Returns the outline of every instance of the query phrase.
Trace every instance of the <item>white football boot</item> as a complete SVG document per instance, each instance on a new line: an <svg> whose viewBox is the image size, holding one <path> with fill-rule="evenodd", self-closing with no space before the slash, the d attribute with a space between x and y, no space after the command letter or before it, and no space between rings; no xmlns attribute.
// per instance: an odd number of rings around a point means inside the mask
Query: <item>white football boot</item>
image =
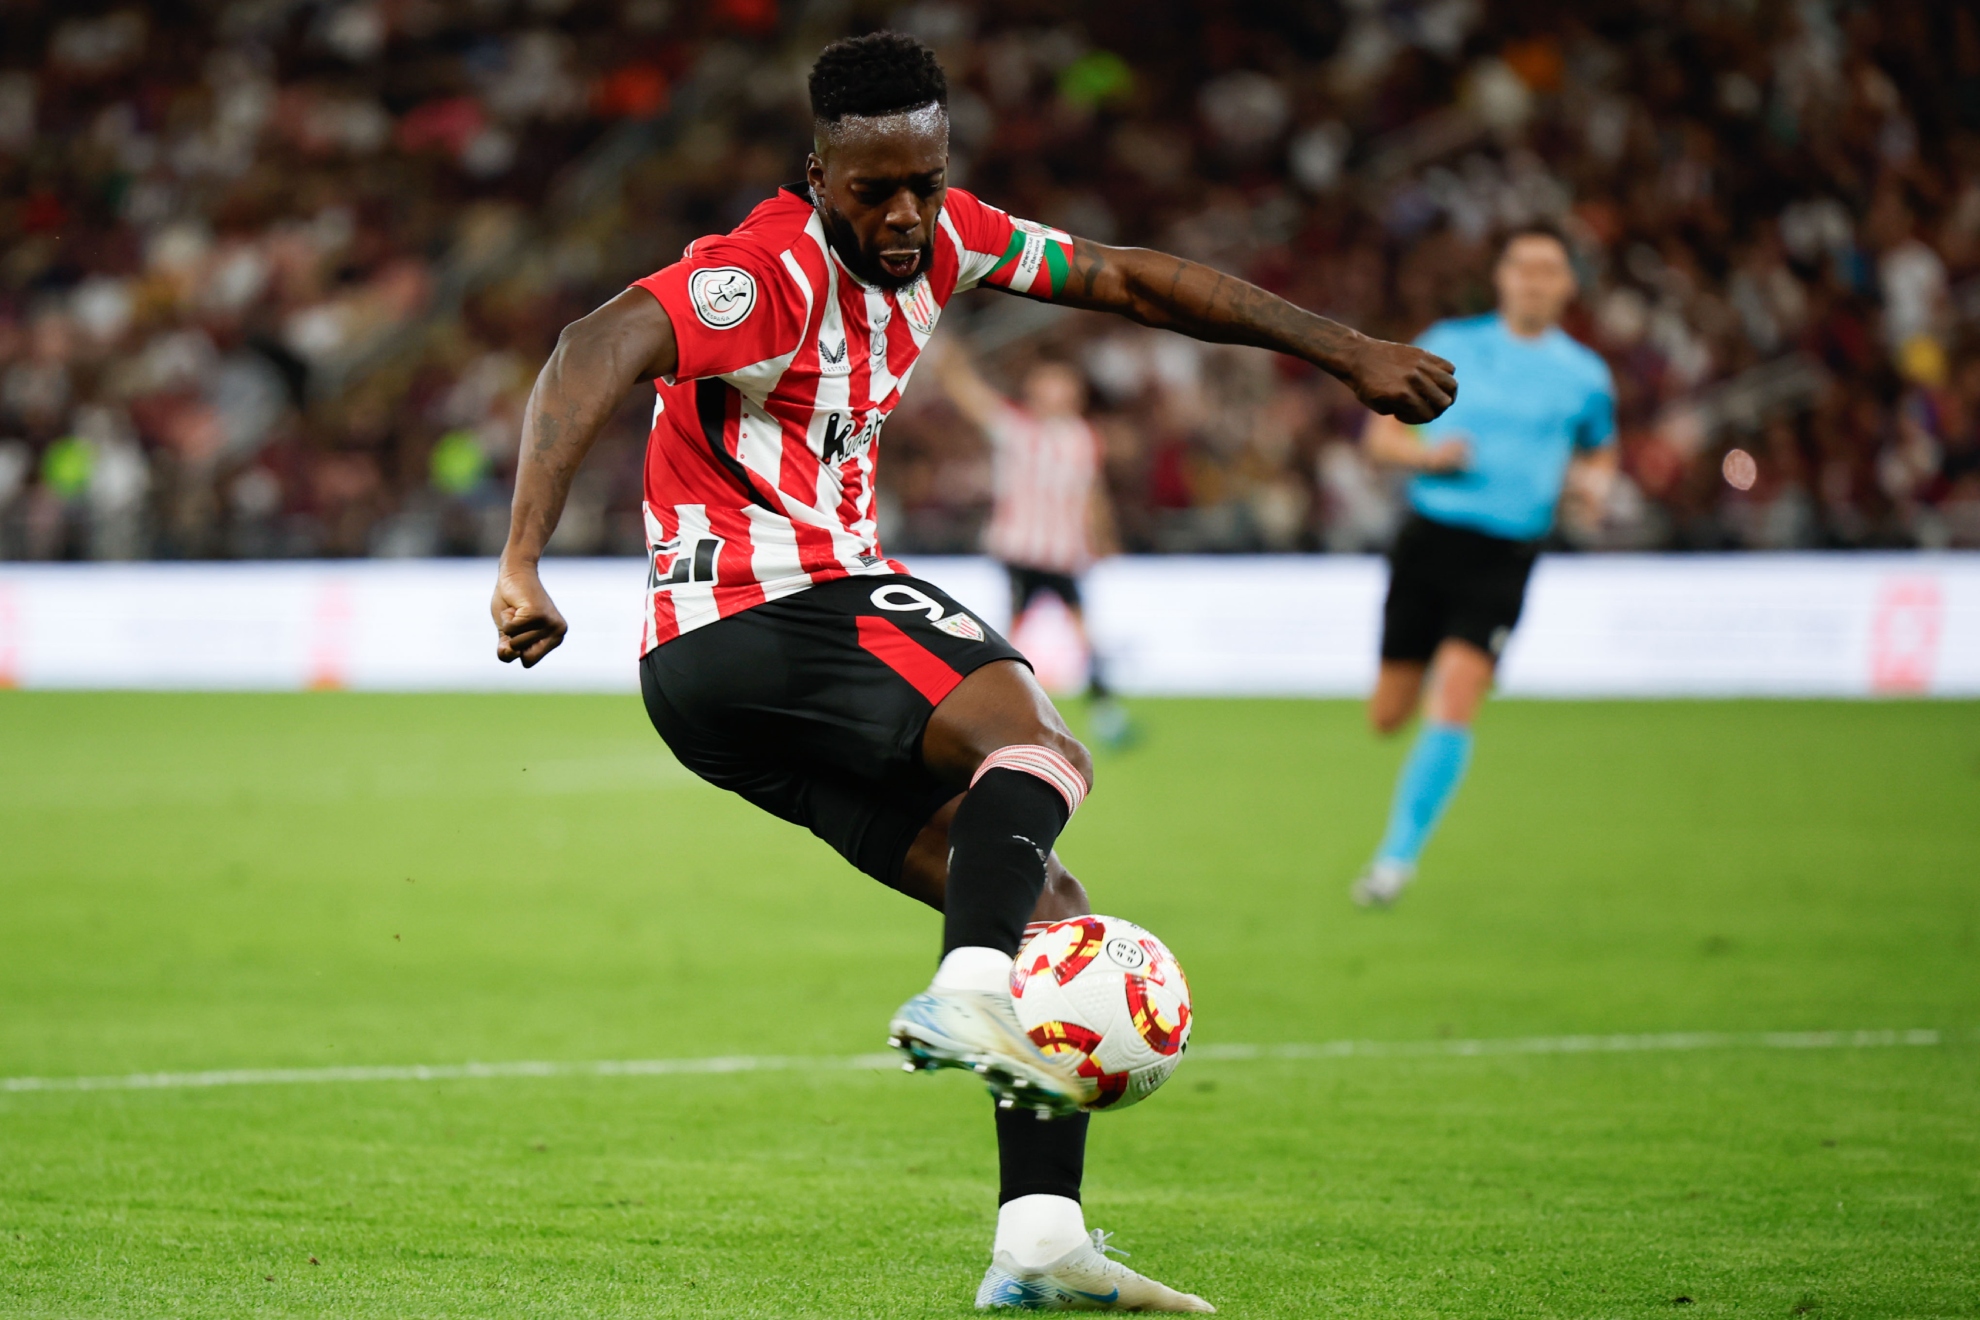
<svg viewBox="0 0 1980 1320"><path fill-rule="evenodd" d="M1062 1115L1076 1112L1097 1096L1095 1083L1045 1055L1031 1040L1018 1021L1010 993L933 986L904 1003L889 1025L888 1044L909 1056L905 1068L910 1072L952 1068L971 1070L983 1079L1004 1108L1031 1108L1042 1114Z"/></svg>
<svg viewBox="0 0 1980 1320"><path fill-rule="evenodd" d="M1364 871L1351 888L1351 894L1355 903L1365 908L1380 907L1386 908L1394 904L1408 884L1413 880L1416 868L1408 863L1385 859L1377 859Z"/></svg>
<svg viewBox="0 0 1980 1320"><path fill-rule="evenodd" d="M1128 1311L1213 1313L1216 1308L1199 1296L1183 1293L1141 1275L1110 1258L1106 1253L1128 1254L1106 1244L1107 1234L1095 1229L1090 1238L1056 1261L1037 1269L1025 1269L1006 1251L999 1251L987 1271L975 1301L976 1309L1012 1309L1054 1311Z"/></svg>

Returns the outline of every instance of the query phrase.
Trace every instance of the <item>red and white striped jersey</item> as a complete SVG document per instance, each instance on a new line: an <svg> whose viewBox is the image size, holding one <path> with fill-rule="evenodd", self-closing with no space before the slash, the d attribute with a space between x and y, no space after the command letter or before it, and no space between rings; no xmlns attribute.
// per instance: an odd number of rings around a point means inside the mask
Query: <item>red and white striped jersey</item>
<svg viewBox="0 0 1980 1320"><path fill-rule="evenodd" d="M984 537L984 550L1007 564L1069 574L1083 572L1094 560L1090 508L1100 465L1100 440L1094 428L1080 417L1041 419L1007 402L985 430L993 451L994 506Z"/></svg>
<svg viewBox="0 0 1980 1320"><path fill-rule="evenodd" d="M960 189L949 189L935 236L931 270L894 292L864 283L837 259L808 195L789 186L756 208L734 232L690 243L679 262L635 283L658 299L672 323L679 351L675 377L659 382L645 463L644 512L650 559L649 594L641 654L687 631L835 578L903 572L881 550L876 532L874 478L880 432L949 298L982 282L1047 299L1060 288L1070 267L1071 239L1060 231L1013 218Z"/></svg>

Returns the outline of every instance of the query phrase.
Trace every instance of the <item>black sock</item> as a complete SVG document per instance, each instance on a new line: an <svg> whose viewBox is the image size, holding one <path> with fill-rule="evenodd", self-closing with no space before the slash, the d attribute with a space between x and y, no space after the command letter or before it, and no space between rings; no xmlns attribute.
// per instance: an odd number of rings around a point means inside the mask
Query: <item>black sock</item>
<svg viewBox="0 0 1980 1320"><path fill-rule="evenodd" d="M1039 1118L1031 1110L999 1110L996 1117L1000 1162L1000 1206L1024 1195L1045 1194L1080 1200L1089 1113L1055 1118Z"/></svg>
<svg viewBox="0 0 1980 1320"><path fill-rule="evenodd" d="M960 947L990 947L1014 956L1022 945L1023 930L1041 895L1046 876L1046 860L1070 816L1066 801L1047 781L1025 772L996 766L983 774L965 796L949 828L950 851L945 908L943 954Z"/></svg>

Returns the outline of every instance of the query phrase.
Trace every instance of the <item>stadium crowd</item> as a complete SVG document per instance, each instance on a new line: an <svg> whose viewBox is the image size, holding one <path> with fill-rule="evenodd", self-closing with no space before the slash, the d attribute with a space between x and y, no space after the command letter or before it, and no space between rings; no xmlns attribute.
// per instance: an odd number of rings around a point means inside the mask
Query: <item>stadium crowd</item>
<svg viewBox="0 0 1980 1320"><path fill-rule="evenodd" d="M1504 225L1549 216L1572 235L1585 292L1570 326L1615 368L1626 473L1600 522L1565 528L1567 542L1593 548L1980 545L1980 18L1966 5L1818 0L1601 0L1580 4L1439 0L1225 6L1170 0L884 6L797 0L242 0L123 6L38 2L0 11L0 558L485 554L500 546L521 402L559 327L798 175L808 133L801 75L824 40L887 23L936 45L951 76L956 180L999 205L1101 241L1154 244L1206 261L1371 332L1407 338L1438 317L1488 308L1492 234ZM1091 382L1124 547L1152 551L1359 550L1382 546L1397 521L1396 489L1354 447L1363 416L1341 388L1296 364L981 297L963 325L992 372L1010 380L1041 353L1079 361ZM883 533L896 551L972 550L989 497L984 447L925 381L888 427ZM633 399L600 445L552 548L569 553L637 552L644 404Z"/></svg>

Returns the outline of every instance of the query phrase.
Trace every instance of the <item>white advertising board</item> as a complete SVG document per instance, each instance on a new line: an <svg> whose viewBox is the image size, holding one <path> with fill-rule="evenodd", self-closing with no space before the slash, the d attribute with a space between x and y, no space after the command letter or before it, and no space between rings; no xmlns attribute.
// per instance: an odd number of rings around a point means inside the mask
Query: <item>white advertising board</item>
<svg viewBox="0 0 1980 1320"><path fill-rule="evenodd" d="M490 561L353 561L244 564L0 565L0 685L37 688L635 691L643 560L546 560L543 577L573 627L565 646L532 672L496 662L487 605L494 574ZM1504 691L1529 696L1980 695L1980 554L1859 555L1589 556L1543 558L1502 670ZM1122 557L1099 566L1085 582L1090 622L1113 683L1130 694L1362 695L1374 677L1386 568L1378 558L1292 557ZM911 565L1002 630L1010 608L1001 570L980 558L927 558ZM1064 614L1048 607L1026 618L1015 637L1049 679L1072 682L1082 664Z"/></svg>

